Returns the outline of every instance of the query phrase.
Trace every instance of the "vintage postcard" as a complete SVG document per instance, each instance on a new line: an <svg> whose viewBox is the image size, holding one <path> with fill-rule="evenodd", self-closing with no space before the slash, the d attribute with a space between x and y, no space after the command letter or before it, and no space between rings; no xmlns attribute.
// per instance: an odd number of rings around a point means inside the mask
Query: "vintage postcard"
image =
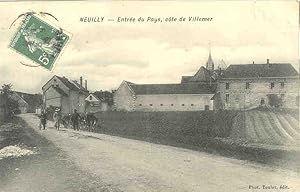
<svg viewBox="0 0 300 192"><path fill-rule="evenodd" d="M98 192L102 191L147 192L299 192L300 187L299 66L299 4L297 0L250 1L24 1L0 2L0 192Z"/></svg>

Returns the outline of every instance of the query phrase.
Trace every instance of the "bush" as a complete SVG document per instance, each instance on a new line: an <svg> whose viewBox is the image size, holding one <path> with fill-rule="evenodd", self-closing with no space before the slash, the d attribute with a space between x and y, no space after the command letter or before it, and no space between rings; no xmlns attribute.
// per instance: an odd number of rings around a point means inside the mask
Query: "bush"
<svg viewBox="0 0 300 192"><path fill-rule="evenodd" d="M282 107L283 103L282 97L281 99L278 95L274 94L268 94L267 97L268 95L269 104L271 107L275 107L277 108Z"/></svg>

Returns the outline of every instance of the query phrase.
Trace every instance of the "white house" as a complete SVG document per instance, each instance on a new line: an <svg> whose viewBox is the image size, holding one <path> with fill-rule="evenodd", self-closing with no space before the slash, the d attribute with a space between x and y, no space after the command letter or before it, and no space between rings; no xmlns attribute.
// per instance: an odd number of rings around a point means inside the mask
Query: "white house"
<svg viewBox="0 0 300 192"><path fill-rule="evenodd" d="M87 96L85 100L86 102L86 111L89 112L109 111L112 109L113 101L112 93L108 91L95 91L97 92L91 93Z"/></svg>

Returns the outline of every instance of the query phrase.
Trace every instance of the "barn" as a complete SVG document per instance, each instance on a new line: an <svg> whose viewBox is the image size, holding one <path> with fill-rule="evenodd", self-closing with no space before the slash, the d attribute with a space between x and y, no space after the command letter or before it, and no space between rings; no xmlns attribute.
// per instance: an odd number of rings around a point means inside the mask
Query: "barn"
<svg viewBox="0 0 300 192"><path fill-rule="evenodd" d="M216 86L214 84L200 83L172 84L137 84L127 81L123 81L119 87L114 93L114 97L115 109L119 111L190 111L209 110L213 110L213 103L211 99L214 95Z"/></svg>

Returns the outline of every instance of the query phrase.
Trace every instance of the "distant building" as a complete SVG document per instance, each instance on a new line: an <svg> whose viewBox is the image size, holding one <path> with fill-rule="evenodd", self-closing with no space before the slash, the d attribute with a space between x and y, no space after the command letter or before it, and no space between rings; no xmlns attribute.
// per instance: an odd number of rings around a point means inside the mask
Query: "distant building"
<svg viewBox="0 0 300 192"><path fill-rule="evenodd" d="M91 93L87 96L85 100L86 102L86 111L89 112L109 111L112 110L113 102L113 97L112 92L106 91L97 91L93 93Z"/></svg>
<svg viewBox="0 0 300 192"><path fill-rule="evenodd" d="M227 110L246 110L256 108L261 106L268 107L291 108L299 108L299 74L291 64L281 63L270 63L268 59L266 64L251 64L231 65L225 70L226 64L222 61L222 68L214 69L214 63L210 54L206 63L206 67L201 66L199 70L192 76L182 76L181 84L136 84L125 81L124 80L114 95L115 108L118 110L135 111L179 111L216 110L222 109Z"/></svg>
<svg viewBox="0 0 300 192"><path fill-rule="evenodd" d="M85 111L85 100L87 96L89 93L87 89L87 81L85 81L85 86L83 86L83 81L81 76L79 82L70 80L65 77L62 77L55 75L42 87L43 93L43 97L44 107L47 108L55 108L57 107L61 109L62 113L72 113L75 109L80 113L84 113Z"/></svg>
<svg viewBox="0 0 300 192"><path fill-rule="evenodd" d="M217 82L217 87L216 94L214 98L215 108L218 109L224 109L245 110L255 108L261 106L266 106L268 107L273 106L271 100L277 100L273 102L280 102L283 108L297 108L299 105L299 75L298 73L291 64L277 63L269 63L268 59L266 64L252 64L230 65L224 72L222 78L219 78Z"/></svg>
<svg viewBox="0 0 300 192"><path fill-rule="evenodd" d="M114 96L114 101L116 110L123 111L190 111L209 110L213 110L213 104L211 99L215 92L215 85L211 86L205 83L173 84L135 84L127 81L123 81L119 88L115 91Z"/></svg>
<svg viewBox="0 0 300 192"><path fill-rule="evenodd" d="M40 94L31 94L22 92L14 91L11 97L18 102L18 106L19 106L20 113L35 113L36 109L38 109L42 104L42 95Z"/></svg>

